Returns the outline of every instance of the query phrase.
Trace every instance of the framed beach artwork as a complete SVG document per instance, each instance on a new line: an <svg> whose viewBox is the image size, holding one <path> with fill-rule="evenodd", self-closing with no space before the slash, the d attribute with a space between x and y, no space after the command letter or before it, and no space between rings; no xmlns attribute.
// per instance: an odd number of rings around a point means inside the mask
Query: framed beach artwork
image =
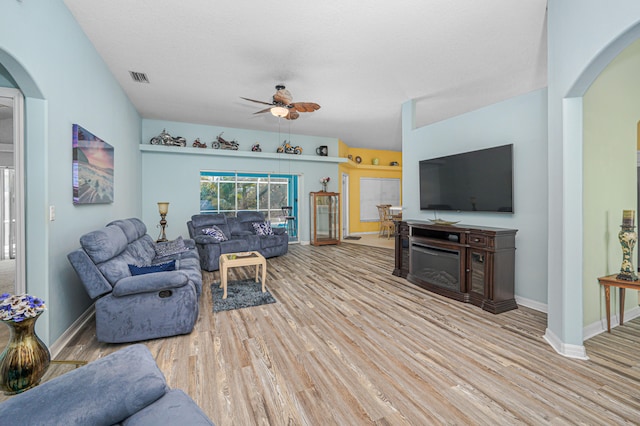
<svg viewBox="0 0 640 426"><path fill-rule="evenodd" d="M110 145L87 130L76 124L73 124L73 204L105 204L113 202L114 194L113 188L114 176L114 148Z"/></svg>

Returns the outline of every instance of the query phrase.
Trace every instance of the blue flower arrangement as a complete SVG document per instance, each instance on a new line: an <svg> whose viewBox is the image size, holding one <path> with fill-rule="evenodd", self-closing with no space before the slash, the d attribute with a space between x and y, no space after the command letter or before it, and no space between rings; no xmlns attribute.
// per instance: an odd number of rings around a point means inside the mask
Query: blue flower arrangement
<svg viewBox="0 0 640 426"><path fill-rule="evenodd" d="M27 294L15 295L5 293L0 296L0 321L6 321L21 322L26 319L36 317L42 313L47 308L43 300Z"/></svg>

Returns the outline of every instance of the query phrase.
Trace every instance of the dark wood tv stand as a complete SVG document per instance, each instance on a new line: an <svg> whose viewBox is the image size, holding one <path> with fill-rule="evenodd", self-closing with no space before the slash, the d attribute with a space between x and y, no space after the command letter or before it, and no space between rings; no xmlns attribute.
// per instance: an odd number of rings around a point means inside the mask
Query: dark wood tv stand
<svg viewBox="0 0 640 426"><path fill-rule="evenodd" d="M409 264L407 280L412 283L441 295L478 306L487 311L496 314L518 308L514 296L515 258L515 235L518 230L464 225L439 225L430 222L407 220L409 239Z"/></svg>

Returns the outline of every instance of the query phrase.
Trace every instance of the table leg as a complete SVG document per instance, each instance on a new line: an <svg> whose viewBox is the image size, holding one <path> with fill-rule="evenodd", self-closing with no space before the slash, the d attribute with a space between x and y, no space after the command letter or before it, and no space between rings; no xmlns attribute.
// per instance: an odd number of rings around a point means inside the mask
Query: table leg
<svg viewBox="0 0 640 426"><path fill-rule="evenodd" d="M604 285L605 295L606 312L607 326L607 330L610 334L610 286L608 285Z"/></svg>
<svg viewBox="0 0 640 426"><path fill-rule="evenodd" d="M226 263L222 262L220 266L220 271L221 283L220 287L224 288L223 289L223 295L222 299L226 299L227 297L227 267Z"/></svg>
<svg viewBox="0 0 640 426"><path fill-rule="evenodd" d="M619 325L623 325L624 319L624 315L625 295L626 289L624 288L620 288L619 296L620 298L620 307L619 314L620 318Z"/></svg>
<svg viewBox="0 0 640 426"><path fill-rule="evenodd" d="M265 288L266 278L266 261L264 261L261 263L262 273L262 291L263 293L266 292L266 286ZM257 266L256 273L258 269L258 267Z"/></svg>

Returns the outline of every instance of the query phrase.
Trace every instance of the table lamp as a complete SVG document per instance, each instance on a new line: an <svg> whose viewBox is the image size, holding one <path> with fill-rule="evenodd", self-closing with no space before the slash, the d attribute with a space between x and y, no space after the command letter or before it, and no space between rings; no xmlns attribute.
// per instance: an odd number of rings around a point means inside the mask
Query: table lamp
<svg viewBox="0 0 640 426"><path fill-rule="evenodd" d="M165 229L167 225L166 216L168 212L169 202L158 202L158 207L159 213L161 218L160 223L161 232L157 242L164 242L168 241L165 233Z"/></svg>

